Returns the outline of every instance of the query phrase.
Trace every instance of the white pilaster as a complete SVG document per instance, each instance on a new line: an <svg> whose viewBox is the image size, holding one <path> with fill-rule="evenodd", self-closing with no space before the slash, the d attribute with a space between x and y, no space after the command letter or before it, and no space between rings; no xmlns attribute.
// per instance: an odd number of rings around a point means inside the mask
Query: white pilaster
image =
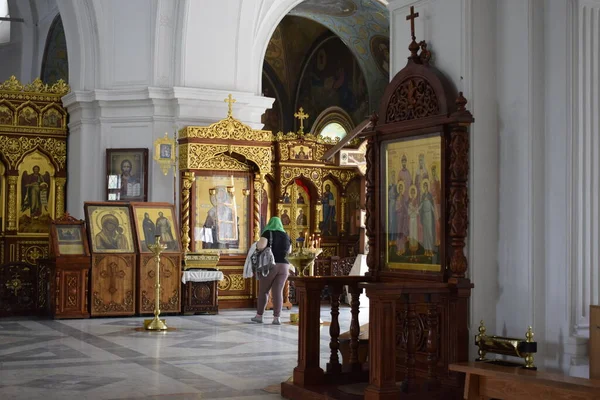
<svg viewBox="0 0 600 400"><path fill-rule="evenodd" d="M573 70L576 86L573 91L574 118L572 120L573 143L572 156L573 178L571 191L572 197L572 239L573 290L571 298L572 302L572 326L574 337L589 337L589 305L600 303L599 251L600 233L600 203L599 199L600 185L600 143L599 136L600 81L599 77L600 57L600 1L580 0L575 2L576 23L572 44L577 67Z"/></svg>

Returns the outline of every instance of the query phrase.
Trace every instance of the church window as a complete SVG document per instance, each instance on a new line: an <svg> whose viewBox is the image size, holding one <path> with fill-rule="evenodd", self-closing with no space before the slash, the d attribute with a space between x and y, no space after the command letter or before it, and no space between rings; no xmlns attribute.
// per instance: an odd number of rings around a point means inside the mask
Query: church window
<svg viewBox="0 0 600 400"><path fill-rule="evenodd" d="M332 122L324 126L320 133L321 136L328 137L332 139L338 138L341 139L346 136L347 132L345 128L341 124L337 122Z"/></svg>
<svg viewBox="0 0 600 400"><path fill-rule="evenodd" d="M0 20L0 44L10 42L10 21L6 21ZM8 0L0 0L0 17L9 18Z"/></svg>
<svg viewBox="0 0 600 400"><path fill-rule="evenodd" d="M341 140L350 132L354 129L354 124L349 114L341 108L336 106L332 106L321 112L316 119L312 127L311 132L314 134L331 139L335 142Z"/></svg>

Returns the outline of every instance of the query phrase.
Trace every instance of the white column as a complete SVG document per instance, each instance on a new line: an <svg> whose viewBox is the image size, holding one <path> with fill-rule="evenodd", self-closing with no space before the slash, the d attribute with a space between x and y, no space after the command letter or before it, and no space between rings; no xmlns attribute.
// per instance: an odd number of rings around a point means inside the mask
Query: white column
<svg viewBox="0 0 600 400"><path fill-rule="evenodd" d="M105 179L105 175L102 169L104 152L100 151L100 134L98 112L98 105L94 100L92 92L71 92L63 98L63 103L69 113L69 132L67 161L67 169L68 177L67 188L66 211L75 217L80 219L84 218L83 203L87 201L102 200L103 187L102 183Z"/></svg>
<svg viewBox="0 0 600 400"><path fill-rule="evenodd" d="M573 42L574 56L577 61L576 80L577 87L573 90L573 98L577 114L573 116L573 177L571 191L573 200L572 251L573 274L572 321L575 336L587 337L589 333L589 304L599 304L600 283L599 274L600 218L600 141L599 137L600 81L599 77L600 55L600 1L580 1L576 2L577 24Z"/></svg>

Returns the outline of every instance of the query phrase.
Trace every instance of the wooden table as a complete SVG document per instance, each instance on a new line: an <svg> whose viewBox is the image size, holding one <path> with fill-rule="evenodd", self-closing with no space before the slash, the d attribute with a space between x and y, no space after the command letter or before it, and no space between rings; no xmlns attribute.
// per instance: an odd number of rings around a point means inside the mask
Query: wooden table
<svg viewBox="0 0 600 400"><path fill-rule="evenodd" d="M490 398L512 400L568 400L600 399L600 381L570 377L562 374L522 369L521 367L504 366L481 362L470 362L453 364L448 367L452 371L461 372L466 374L465 380L464 399L475 399L480 400Z"/></svg>

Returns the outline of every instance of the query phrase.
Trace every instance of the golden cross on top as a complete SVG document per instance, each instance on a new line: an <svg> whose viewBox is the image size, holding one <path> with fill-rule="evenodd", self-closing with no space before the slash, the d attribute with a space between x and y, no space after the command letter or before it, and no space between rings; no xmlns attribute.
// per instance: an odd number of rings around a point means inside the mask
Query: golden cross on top
<svg viewBox="0 0 600 400"><path fill-rule="evenodd" d="M233 95L229 94L227 99L226 99L223 101L228 103L228 117L231 117L232 115L232 107L234 102L235 104L236 100L231 96Z"/></svg>
<svg viewBox="0 0 600 400"><path fill-rule="evenodd" d="M308 114L304 113L304 111L302 107L301 106L298 112L294 114L294 117L298 118L300 121L300 126L299 133L304 133L303 128L304 130L303 122L305 118L306 120L309 116Z"/></svg>
<svg viewBox="0 0 600 400"><path fill-rule="evenodd" d="M411 35L413 40L417 39L416 38L415 33L414 23L416 18L419 17L419 13L415 13L414 10L414 6L411 6L410 9L410 15L406 16L406 20L408 21L409 19L411 22Z"/></svg>

